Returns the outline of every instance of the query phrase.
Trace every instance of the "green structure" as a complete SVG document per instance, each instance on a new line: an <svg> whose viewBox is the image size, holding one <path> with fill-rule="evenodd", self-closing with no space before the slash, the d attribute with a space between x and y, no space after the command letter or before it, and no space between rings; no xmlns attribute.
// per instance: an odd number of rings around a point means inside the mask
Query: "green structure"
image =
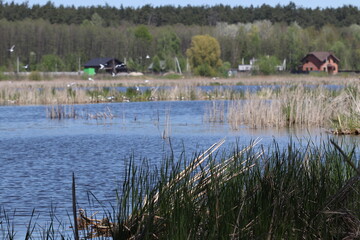
<svg viewBox="0 0 360 240"><path fill-rule="evenodd" d="M96 71L95 73L95 68L85 68L84 71L85 74L91 75L95 75Z"/></svg>

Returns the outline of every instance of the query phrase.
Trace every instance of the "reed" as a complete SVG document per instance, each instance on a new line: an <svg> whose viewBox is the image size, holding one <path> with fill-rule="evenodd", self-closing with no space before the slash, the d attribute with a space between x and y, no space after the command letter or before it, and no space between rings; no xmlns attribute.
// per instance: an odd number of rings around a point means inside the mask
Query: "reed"
<svg viewBox="0 0 360 240"><path fill-rule="evenodd" d="M349 92L348 88L340 90L331 90L320 86L315 88L309 88L302 85L286 86L277 89L268 89L255 93L245 93L245 100L237 100L230 103L228 109L228 121L232 128L236 130L241 128L244 125L251 128L257 128L274 127L278 128L287 127L320 127L330 129L348 128L355 129L359 129L359 121L357 121L360 111L358 98Z"/></svg>
<svg viewBox="0 0 360 240"><path fill-rule="evenodd" d="M211 105L207 105L207 106L205 109L204 121L210 123L224 123L225 119L225 102L223 101L217 102L212 100Z"/></svg>
<svg viewBox="0 0 360 240"><path fill-rule="evenodd" d="M80 111L76 109L74 105L51 105L46 108L46 117L52 119L59 119L57 120L66 119L86 119L88 120L93 119L100 120L111 119L115 118L115 116L112 112L112 110L108 107L107 106L103 112L99 112L93 113L88 111L84 109Z"/></svg>
<svg viewBox="0 0 360 240"><path fill-rule="evenodd" d="M319 143L308 142L302 145L291 141L282 148L275 142L266 149L256 140L243 147L237 145L221 151L224 140L219 141L201 154L195 153L193 158L188 161L184 154L177 160L171 154L163 159L162 165L155 168L145 159L139 162L132 156L128 163L122 184L119 188L117 196L118 205L105 210L104 219L96 219L93 214L89 214L84 210L80 210L79 220L80 237L92 237L99 239L260 239L359 239L360 197L358 189L360 185L360 173L356 146L344 146L332 138ZM62 227L55 227L57 219L54 214L47 226L39 226L32 214L27 229L27 239L73 239L74 236L68 235ZM15 239L16 234L15 227L6 213L1 216L1 233L4 239ZM39 238L36 232L41 233Z"/></svg>
<svg viewBox="0 0 360 240"><path fill-rule="evenodd" d="M54 119L59 119L59 120L63 119L67 119L71 118L75 119L79 117L79 115L77 114L75 109L73 105L68 106L70 105L65 106L61 105L55 105L48 107L47 106L46 113L47 118Z"/></svg>
<svg viewBox="0 0 360 240"><path fill-rule="evenodd" d="M293 143L282 149L275 143L266 151L262 148L257 148L257 141L242 149L234 148L229 155L215 151L223 142L216 143L202 154L197 155L192 161L175 161L171 158L166 160L157 172L148 171L149 164L143 164L136 167L133 162L129 165L121 193L118 194L119 206L113 211L112 220L114 225L108 228L113 239L267 239L304 239L353 238L359 237L359 218L360 196L354 188L359 186L360 176L351 163L357 159L354 149L347 153L333 141L326 141L319 145L310 142L304 146L298 146Z"/></svg>
<svg viewBox="0 0 360 240"><path fill-rule="evenodd" d="M209 100L225 99L234 100L243 98L243 92L237 92L221 86L226 85L236 85L240 82L245 85L298 85L311 84L315 85L330 84L344 85L345 84L356 84L357 79L349 77L315 77L309 76L303 77L288 75L289 76L251 77L243 77L227 79L216 79L216 83L213 79L201 78L169 79L155 78L151 76L144 76L140 78L125 77L123 76L109 79L105 77L97 76L95 81L84 80L81 76L73 76L69 77L61 76L54 76L49 80L28 81L24 80L20 80L0 81L0 105L15 104L19 105L34 104L63 104L86 103L92 103L112 101L131 101L176 100ZM119 86L133 88L143 86L151 87L153 88L143 93L127 94L113 90ZM211 85L217 85L216 90L211 92L201 91L196 86L208 86ZM165 86L169 88L160 90L159 88ZM43 79L49 79L44 74Z"/></svg>
<svg viewBox="0 0 360 240"><path fill-rule="evenodd" d="M48 221L43 225L39 223L39 215L34 208L32 212L31 212L25 231L18 232L20 227L19 224L15 224L16 220L16 211L10 214L3 208L0 217L0 239L6 240L19 239L24 240L37 239L41 240L52 239L61 239L65 240L66 239L70 240L72 237L68 230L69 226L65 226L65 224L56 216L55 209L51 208L50 211L50 217Z"/></svg>
<svg viewBox="0 0 360 240"><path fill-rule="evenodd" d="M216 144L189 162L170 159L166 160L157 173L152 173L148 170L131 164L128 169L122 192L119 196L119 204L116 215L112 218L116 224L111 229L112 239L265 239L314 238L325 239L330 238L359 237L357 224L360 216L358 212L360 196L354 188L359 186L360 177L355 170L344 160L345 156L353 161L357 159L353 151L348 154L342 154L330 142L325 142L319 146L309 142L306 146L300 147L291 142L285 149L280 149L276 143L266 151L261 148L256 148L256 141L243 149L235 148L230 155L215 152L222 142ZM222 159L216 161L216 155Z"/></svg>

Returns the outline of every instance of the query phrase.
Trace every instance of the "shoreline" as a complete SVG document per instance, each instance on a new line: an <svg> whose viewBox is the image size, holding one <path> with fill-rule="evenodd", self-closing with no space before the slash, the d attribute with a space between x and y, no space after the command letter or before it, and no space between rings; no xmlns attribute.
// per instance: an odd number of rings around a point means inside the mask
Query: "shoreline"
<svg viewBox="0 0 360 240"><path fill-rule="evenodd" d="M0 81L0 88L7 87L17 87L22 85L43 86L62 86L76 82L78 84L90 86L101 86L121 85L125 87L141 85L154 86L193 86L222 85L264 85L266 84L270 85L299 84L345 84L358 82L359 78L356 76L344 76L340 75L320 77L309 75L284 75L262 76L250 76L246 75L232 78L214 78L192 77L184 77L177 79L172 79L164 77L158 77L150 75L145 75L137 77L127 76L117 76L113 78L103 75L98 76L94 75L92 82L82 76L61 76L40 80L30 80L26 79L14 80L4 80Z"/></svg>

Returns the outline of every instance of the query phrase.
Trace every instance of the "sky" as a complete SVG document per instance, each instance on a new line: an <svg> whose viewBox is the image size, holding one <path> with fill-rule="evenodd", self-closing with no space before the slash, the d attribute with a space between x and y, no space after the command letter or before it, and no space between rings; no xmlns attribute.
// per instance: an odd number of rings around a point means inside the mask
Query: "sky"
<svg viewBox="0 0 360 240"><path fill-rule="evenodd" d="M283 5L289 5L290 0L270 0L266 1L260 0L210 0L166 0L168 1L160 0L92 0L50 0L56 6L62 5L67 6L75 5L76 7L81 6L96 6L100 5L103 6L107 4L114 7L119 7L122 5L125 7L132 7L137 8L142 6L146 4L149 4L154 7L159 6L169 5L176 6L184 6L188 5L195 6L206 6L204 5L212 6L221 4L226 5L233 6L231 7L238 6L249 7L251 4L255 7L261 6L263 3L269 5L273 7L278 4ZM318 7L323 8L334 8L341 7L344 5L351 5L360 8L360 0L320 0L316 1L312 0L292 0L298 7L310 8L314 8ZM44 5L48 0L27 0L29 5L37 4ZM6 0L2 3L10 2L14 1L16 3L22 3L25 1L17 0Z"/></svg>

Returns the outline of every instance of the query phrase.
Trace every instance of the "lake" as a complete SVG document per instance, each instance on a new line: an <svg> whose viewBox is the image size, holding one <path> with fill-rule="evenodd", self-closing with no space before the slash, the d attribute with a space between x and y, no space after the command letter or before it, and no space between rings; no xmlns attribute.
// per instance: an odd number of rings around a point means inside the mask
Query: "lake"
<svg viewBox="0 0 360 240"><path fill-rule="evenodd" d="M237 143L241 146L249 145L250 141L260 137L263 146L270 146L274 139L284 148L291 138L295 142L311 140L318 143L329 136L321 129L296 130L292 129L249 129L245 126L238 131L232 131L227 123L209 123L203 120L207 109L212 103L208 101L176 101L172 102L142 102L112 103L74 106L79 119L49 119L46 114L48 106L0 106L0 167L1 171L0 192L0 222L5 223L4 209L16 226L18 240L24 233L33 209L35 209L36 223L43 226L49 221L52 211L58 217L58 221L69 227L69 216L72 210L71 189L72 173L76 175L77 197L79 207L88 208L92 193L105 206L116 205L116 191L121 185L123 179L125 166L132 156L139 165L144 158L148 159L150 166L158 166L162 159L172 151L177 159L185 149L187 158L191 158L194 153L198 153L225 137L227 142L220 149L229 149ZM88 118L88 116L104 112L111 113L114 118ZM337 137L355 144L359 140L355 137Z"/></svg>

